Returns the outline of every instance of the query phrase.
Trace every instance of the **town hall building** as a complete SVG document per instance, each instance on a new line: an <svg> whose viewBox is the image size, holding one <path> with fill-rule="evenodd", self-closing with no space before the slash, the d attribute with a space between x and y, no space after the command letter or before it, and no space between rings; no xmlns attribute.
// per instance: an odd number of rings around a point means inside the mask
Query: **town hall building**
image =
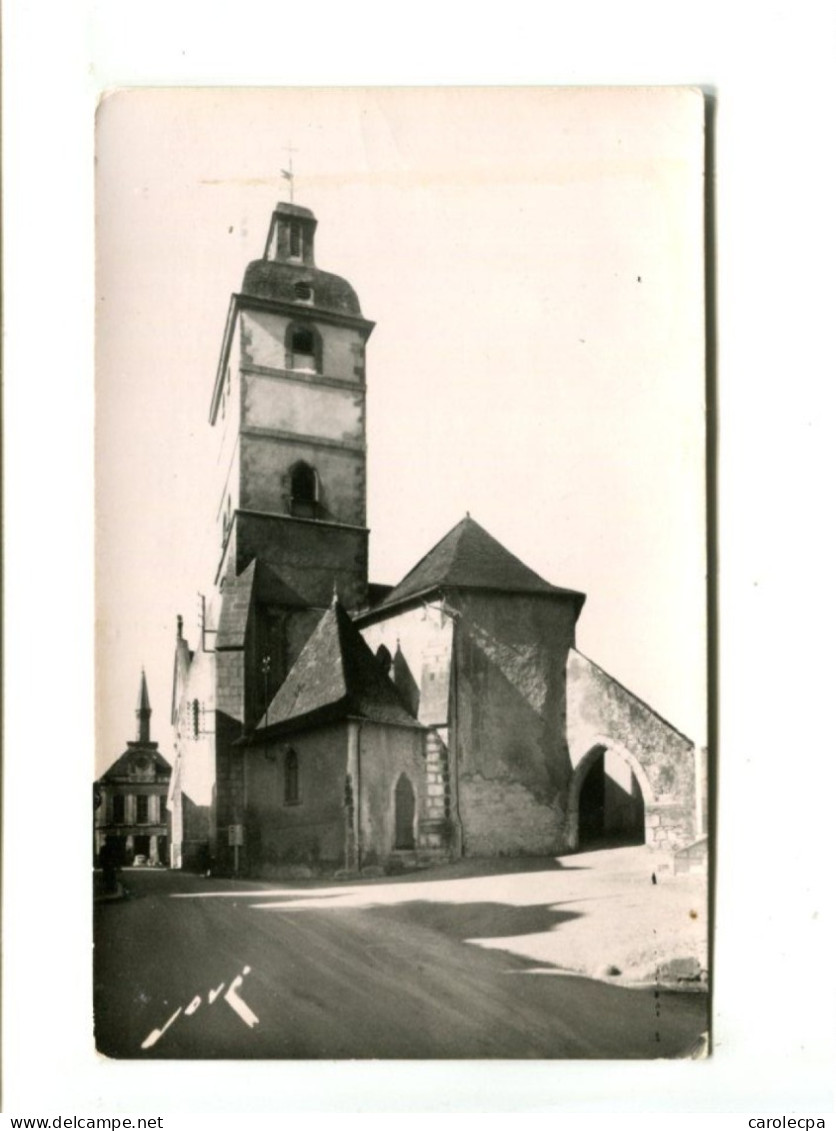
<svg viewBox="0 0 836 1131"><path fill-rule="evenodd" d="M209 416L218 440L217 478L206 501L216 513L218 561L202 610L199 637L190 647L178 618L172 709L175 754L170 792L172 865L264 874L291 865L350 871L475 856L554 855L597 843L642 843L674 853L704 837L703 768L693 743L576 648L576 627L586 597L541 578L468 514L392 588L369 583L366 514L366 345L373 330L350 283L315 266L316 218L307 208L279 202L272 214L263 255L247 267L240 291L231 296Z"/></svg>

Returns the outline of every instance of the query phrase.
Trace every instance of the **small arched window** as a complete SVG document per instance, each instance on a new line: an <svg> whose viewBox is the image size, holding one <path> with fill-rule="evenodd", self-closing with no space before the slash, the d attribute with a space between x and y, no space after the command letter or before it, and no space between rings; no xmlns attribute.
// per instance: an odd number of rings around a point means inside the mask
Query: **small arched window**
<svg viewBox="0 0 836 1131"><path fill-rule="evenodd" d="M322 343L320 334L316 326L306 323L296 322L288 325L285 336L285 369L301 372L321 372Z"/></svg>
<svg viewBox="0 0 836 1131"><path fill-rule="evenodd" d="M291 368L295 370L306 370L315 371L315 346L313 334L309 329L300 328L294 331L291 341L291 348L293 360Z"/></svg>
<svg viewBox="0 0 836 1131"><path fill-rule="evenodd" d="M318 509L319 497L319 481L316 469L304 462L298 462L291 471L291 514L303 517L316 517Z"/></svg>
<svg viewBox="0 0 836 1131"><path fill-rule="evenodd" d="M294 749L290 749L285 753L284 764L284 804L295 804L299 802L299 774L298 755Z"/></svg>
<svg viewBox="0 0 836 1131"><path fill-rule="evenodd" d="M289 250L291 258L298 259L302 257L302 232L301 225L297 222L290 222L289 240L290 248Z"/></svg>

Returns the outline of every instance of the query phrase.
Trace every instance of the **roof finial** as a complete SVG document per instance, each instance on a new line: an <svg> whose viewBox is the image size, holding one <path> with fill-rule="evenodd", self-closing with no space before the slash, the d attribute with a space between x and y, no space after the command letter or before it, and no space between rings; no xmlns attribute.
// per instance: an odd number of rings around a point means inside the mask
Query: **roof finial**
<svg viewBox="0 0 836 1131"><path fill-rule="evenodd" d="M293 153L298 151L293 148L290 142L285 148L288 155L288 168L281 170L282 177L289 181L289 187L290 203L292 204L294 200L294 186Z"/></svg>
<svg viewBox="0 0 836 1131"><path fill-rule="evenodd" d="M140 688L136 713L138 725L137 730L137 740L141 743L147 744L150 740L150 717L152 712L148 692L144 666L142 667Z"/></svg>
<svg viewBox="0 0 836 1131"><path fill-rule="evenodd" d="M183 616L178 614L176 618L177 630L177 640L182 639L183 631Z"/></svg>
<svg viewBox="0 0 836 1131"><path fill-rule="evenodd" d="M336 606L338 602L338 598L337 581L334 577L332 599L331 603L332 607Z"/></svg>

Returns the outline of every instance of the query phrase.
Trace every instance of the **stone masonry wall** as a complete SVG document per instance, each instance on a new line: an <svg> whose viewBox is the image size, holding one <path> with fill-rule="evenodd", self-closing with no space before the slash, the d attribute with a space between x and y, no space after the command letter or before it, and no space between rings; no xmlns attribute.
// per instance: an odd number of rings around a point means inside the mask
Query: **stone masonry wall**
<svg viewBox="0 0 836 1131"><path fill-rule="evenodd" d="M570 649L567 665L567 734L573 774L570 792L567 830L570 846L577 846L578 800L587 769L600 749L612 750L629 764L641 787L645 810L645 842L658 849L675 850L691 842L695 835L695 763L693 743L604 671L575 649Z"/></svg>
<svg viewBox="0 0 836 1131"><path fill-rule="evenodd" d="M559 849L571 768L565 738L565 656L574 639L575 610L571 601L537 596L465 592L450 596L450 605L459 611L456 627L456 680L453 758L457 761L458 812L461 819L464 855L547 855Z"/></svg>

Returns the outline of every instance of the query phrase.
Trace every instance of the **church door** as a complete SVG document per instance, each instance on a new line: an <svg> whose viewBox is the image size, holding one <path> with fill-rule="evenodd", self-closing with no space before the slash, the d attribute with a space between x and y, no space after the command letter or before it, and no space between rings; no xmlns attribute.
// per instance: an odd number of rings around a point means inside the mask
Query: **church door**
<svg viewBox="0 0 836 1131"><path fill-rule="evenodd" d="M395 792L395 849L413 849L415 845L414 831L415 799L413 788L409 779L406 775L402 774L398 781Z"/></svg>

